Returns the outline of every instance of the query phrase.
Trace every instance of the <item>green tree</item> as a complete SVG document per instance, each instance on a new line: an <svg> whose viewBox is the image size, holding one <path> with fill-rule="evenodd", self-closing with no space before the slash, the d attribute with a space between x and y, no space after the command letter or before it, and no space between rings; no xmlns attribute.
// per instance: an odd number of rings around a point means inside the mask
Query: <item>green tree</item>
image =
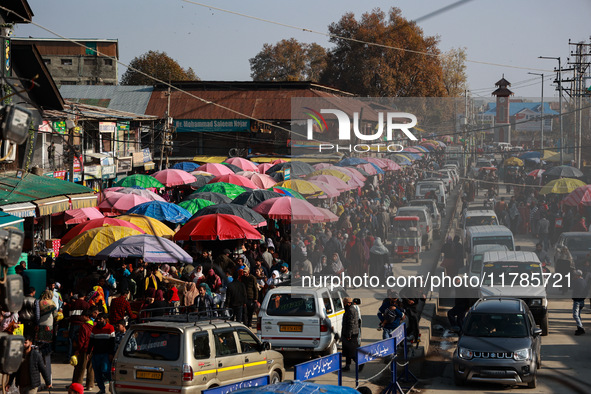
<svg viewBox="0 0 591 394"><path fill-rule="evenodd" d="M466 48L452 48L452 49L440 56L443 70L443 82L448 96L453 97L458 97L463 96L465 91L467 88L467 80L465 60L467 59Z"/></svg>
<svg viewBox="0 0 591 394"><path fill-rule="evenodd" d="M307 80L314 81L318 81L326 63L326 50L321 46L315 43L310 44L300 43L297 39L292 38L287 40L281 40L276 45L264 44L262 50L254 57L249 59L251 70L251 76L254 81L302 81Z"/></svg>
<svg viewBox="0 0 591 394"><path fill-rule="evenodd" d="M184 81L199 80L192 68L184 69L173 59L168 56L165 52L153 51L149 51L135 58L130 62L130 68L122 75L121 82L122 85L152 85L156 82L154 79L162 80L166 82L171 81Z"/></svg>
<svg viewBox="0 0 591 394"><path fill-rule="evenodd" d="M327 53L327 65L320 82L363 96L386 97L441 97L446 95L441 64L439 58L438 37L424 36L423 31L413 22L402 17L400 8L392 8L387 15L378 8L371 12L363 14L358 21L352 13L347 13L336 23L329 25L329 33L333 36L330 41L336 45ZM389 46L406 50L388 48L383 46ZM374 43L379 45L371 45L367 43Z"/></svg>

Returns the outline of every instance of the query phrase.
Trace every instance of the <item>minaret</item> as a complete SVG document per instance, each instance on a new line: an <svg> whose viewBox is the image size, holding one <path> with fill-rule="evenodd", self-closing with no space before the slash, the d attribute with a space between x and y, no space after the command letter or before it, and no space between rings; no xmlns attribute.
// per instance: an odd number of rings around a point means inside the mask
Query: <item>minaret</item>
<svg viewBox="0 0 591 394"><path fill-rule="evenodd" d="M509 116L509 97L514 94L507 87L512 85L504 78L504 74L502 79L495 83L497 89L491 94L496 96L496 113L494 129L495 142L511 142L511 128Z"/></svg>

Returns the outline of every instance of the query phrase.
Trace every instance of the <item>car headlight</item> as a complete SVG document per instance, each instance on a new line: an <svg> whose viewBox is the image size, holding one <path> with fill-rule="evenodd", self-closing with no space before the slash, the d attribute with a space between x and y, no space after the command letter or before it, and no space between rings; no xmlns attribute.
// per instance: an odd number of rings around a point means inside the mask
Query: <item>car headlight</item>
<svg viewBox="0 0 591 394"><path fill-rule="evenodd" d="M531 299L530 306L541 306L542 304L542 299Z"/></svg>
<svg viewBox="0 0 591 394"><path fill-rule="evenodd" d="M529 360L531 357L531 349L527 348L528 349L523 349L515 351L514 354L514 359L517 361L522 361Z"/></svg>
<svg viewBox="0 0 591 394"><path fill-rule="evenodd" d="M469 360L473 358L473 351L466 348L460 348L462 347L458 348L458 354L460 358Z"/></svg>

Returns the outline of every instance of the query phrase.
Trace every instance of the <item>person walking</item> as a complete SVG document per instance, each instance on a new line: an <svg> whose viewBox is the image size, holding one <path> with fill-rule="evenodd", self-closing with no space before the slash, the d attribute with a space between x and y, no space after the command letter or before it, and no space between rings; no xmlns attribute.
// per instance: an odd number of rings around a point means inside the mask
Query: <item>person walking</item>
<svg viewBox="0 0 591 394"><path fill-rule="evenodd" d="M35 331L40 319L40 311L39 300L36 299L35 296L36 291L34 287L30 287L26 289L26 294L24 300L23 305L19 312L19 320L24 326L24 336L26 337L34 335Z"/></svg>
<svg viewBox="0 0 591 394"><path fill-rule="evenodd" d="M30 336L25 338L24 344L23 361L17 371L11 375L8 384L5 389L7 393L15 381L21 394L36 394L41 384L40 374L42 375L46 385L46 388L51 389L51 376L46 367L41 355L33 345L33 340Z"/></svg>
<svg viewBox="0 0 591 394"><path fill-rule="evenodd" d="M90 340L89 349L92 353L92 364L95 376L96 382L100 390L97 394L106 394L106 389L105 383L109 381L111 361L114 355L115 345L115 331L113 326L107 323L108 317L108 313L101 313L98 318L92 330Z"/></svg>
<svg viewBox="0 0 591 394"><path fill-rule="evenodd" d="M356 353L358 346L358 339L360 331L359 322L359 315L356 307L353 306L352 299L351 297L345 297L343 300L345 308L345 312L343 315L343 319L341 335L343 354L346 360L345 367L341 370L345 371L349 371L350 369L351 360L356 358ZM361 365L359 369L361 370Z"/></svg>
<svg viewBox="0 0 591 394"><path fill-rule="evenodd" d="M233 315L233 320L238 322L242 322L247 299L246 289L244 285L240 279L240 275L239 271L242 270L237 270L233 276L233 280L227 287L226 293L225 308L231 308Z"/></svg>
<svg viewBox="0 0 591 394"><path fill-rule="evenodd" d="M47 290L42 293L40 303L39 301L40 315L39 324L36 337L36 343L38 344L40 353L43 357L48 373L51 380L51 357L54 326L54 321L57 316L57 307L52 299L54 294L52 290Z"/></svg>
<svg viewBox="0 0 591 394"><path fill-rule="evenodd" d="M585 334L585 332L581 318L581 311L584 306L584 302L588 292L588 286L587 282L583 277L582 270L574 270L573 293L573 317L577 326L577 329L574 334L577 336Z"/></svg>
<svg viewBox="0 0 591 394"><path fill-rule="evenodd" d="M76 340L73 345L74 356L76 356L77 362L74 368L72 380L72 384L82 384L84 380L84 375L86 371L86 389L89 390L94 387L94 372L92 368L89 368L90 356L90 350L89 348L92 331L94 327L94 323L91 319L91 310L83 310L80 315L80 322Z"/></svg>
<svg viewBox="0 0 591 394"><path fill-rule="evenodd" d="M246 307L244 313L244 319L243 323L248 327L251 327L252 323L252 317L254 312L257 308L257 304L259 295L259 291L257 283L257 280L254 275L250 274L250 269L245 265L241 279L245 287L247 299L246 303Z"/></svg>

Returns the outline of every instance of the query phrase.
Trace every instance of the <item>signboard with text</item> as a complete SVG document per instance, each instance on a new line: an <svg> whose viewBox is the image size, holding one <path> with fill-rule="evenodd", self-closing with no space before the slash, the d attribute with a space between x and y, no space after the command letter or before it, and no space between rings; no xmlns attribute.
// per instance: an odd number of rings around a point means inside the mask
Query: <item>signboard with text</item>
<svg viewBox="0 0 591 394"><path fill-rule="evenodd" d="M221 119L217 120L209 119L183 119L181 120L175 120L174 125L177 132L250 132L251 121L246 119Z"/></svg>

